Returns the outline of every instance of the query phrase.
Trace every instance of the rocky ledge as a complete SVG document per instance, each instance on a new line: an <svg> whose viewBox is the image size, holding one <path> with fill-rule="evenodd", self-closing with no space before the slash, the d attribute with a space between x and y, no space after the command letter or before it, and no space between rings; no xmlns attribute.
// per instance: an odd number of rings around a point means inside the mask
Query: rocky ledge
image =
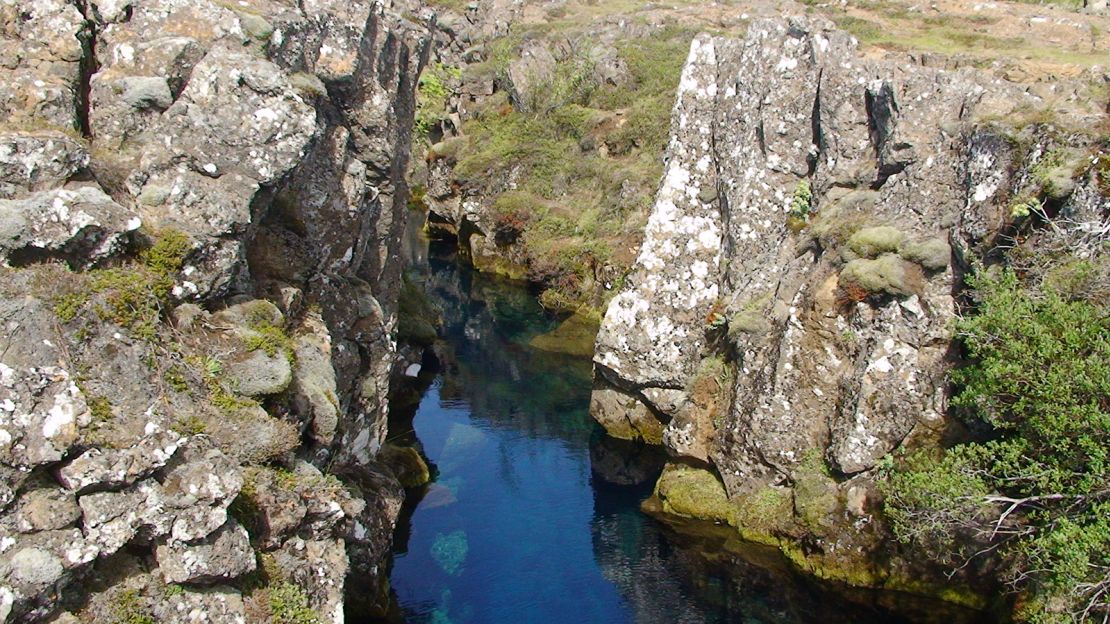
<svg viewBox="0 0 1110 624"><path fill-rule="evenodd" d="M893 452L937 443L961 426L948 412L946 374L954 362L954 320L964 272L1012 233L1025 196L1038 197L1064 228L1102 230L1110 217L1110 199L1099 188L1096 138L1033 114L1050 106L1078 111L1071 127L1093 127L1103 111L1082 117L1083 100L1062 80L1050 104L1025 88L973 69L944 70L910 57L899 63L863 58L854 39L819 17L755 19L742 40L700 35L692 44L675 104L664 175L633 272L621 293L609 304L596 344L592 414L615 436L664 445L676 460L659 481L652 509L732 524L747 538L777 545L805 570L855 584L941 593L948 598L976 603L977 597L923 586L921 571L899 553L880 516L876 478Z"/></svg>
<svg viewBox="0 0 1110 624"><path fill-rule="evenodd" d="M386 582L381 566L402 498L401 486L376 456L384 441L386 401L394 359L408 155L417 78L429 53L433 15L415 3L241 0L0 0L0 225L0 621L252 622L273 621L342 621L347 578L365 595L380 596Z"/></svg>

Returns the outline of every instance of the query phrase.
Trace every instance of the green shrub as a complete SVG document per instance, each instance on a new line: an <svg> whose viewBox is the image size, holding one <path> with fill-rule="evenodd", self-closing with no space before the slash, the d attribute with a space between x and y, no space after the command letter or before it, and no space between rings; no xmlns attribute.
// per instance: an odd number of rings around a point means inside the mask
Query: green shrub
<svg viewBox="0 0 1110 624"><path fill-rule="evenodd" d="M801 219L806 219L812 210L812 204L813 196L811 186L808 179L803 179L798 182L793 192L789 211L790 216Z"/></svg>
<svg viewBox="0 0 1110 624"><path fill-rule="evenodd" d="M461 78L462 72L460 68L448 66L440 62L435 62L427 67L421 75L418 82L417 97L417 109L414 116L414 129L416 136L423 138L427 136L431 129L445 119L445 114L448 101L453 92L453 85Z"/></svg>
<svg viewBox="0 0 1110 624"><path fill-rule="evenodd" d="M1078 620L1109 611L1110 567L1110 320L1105 303L1065 297L1050 289L1038 292L1022 284L1010 270L998 277L982 276L971 280L978 310L957 324L972 363L952 373L959 390L952 404L991 428L990 440L955 446L938 458L916 456L893 473L887 485L886 511L900 539L917 543L935 558L955 564L986 552L1008 561L1014 581L1037 597L1046 610L1060 604ZM1057 617L1043 613L1026 615L1037 621Z"/></svg>

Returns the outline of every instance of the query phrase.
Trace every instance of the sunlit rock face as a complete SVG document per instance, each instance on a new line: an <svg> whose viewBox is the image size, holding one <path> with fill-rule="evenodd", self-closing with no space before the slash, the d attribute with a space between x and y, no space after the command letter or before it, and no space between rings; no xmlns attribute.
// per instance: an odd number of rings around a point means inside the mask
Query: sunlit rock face
<svg viewBox="0 0 1110 624"><path fill-rule="evenodd" d="M344 579L349 570L379 580L402 496L394 476L375 462L385 436L389 373L394 360L408 156L416 83L430 51L434 14L415 1L91 0L84 2L0 0L0 215L0 621L38 621L85 599L90 618L109 621L141 616L169 622L197 612L221 622L241 622L252 605L239 594L262 552L274 558L311 608L328 621L342 621ZM106 579L90 597L79 580L91 574ZM359 485L351 493L321 466ZM183 590L163 595L161 587L178 582Z"/></svg>
<svg viewBox="0 0 1110 624"><path fill-rule="evenodd" d="M832 497L822 528L801 531L819 537L824 553L862 546L842 539L836 527L865 526L875 519L873 471L884 457L907 444L933 444L948 425L946 373L951 365L956 300L964 270L988 249L1032 163L1055 147L1046 135L1032 134L1032 151L1020 152L984 119L1001 118L1018 108L1045 104L1017 86L971 70L951 71L863 58L854 39L819 17L754 19L743 40L699 36L692 44L674 109L665 172L633 273L607 309L596 344L593 414L614 436L662 443L669 452L716 471L734 502L772 486L792 492L814 459L823 467ZM1106 200L1075 191L1060 204L1070 214L1106 215Z"/></svg>

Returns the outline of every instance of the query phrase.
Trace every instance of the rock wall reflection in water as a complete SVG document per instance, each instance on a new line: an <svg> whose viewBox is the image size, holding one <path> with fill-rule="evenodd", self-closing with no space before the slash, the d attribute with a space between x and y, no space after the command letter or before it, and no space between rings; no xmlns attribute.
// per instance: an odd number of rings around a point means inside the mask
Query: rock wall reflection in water
<svg viewBox="0 0 1110 624"><path fill-rule="evenodd" d="M558 320L545 313L527 288L471 272L435 254L413 277L443 310L443 338L436 347L440 368L421 405L395 409L390 436L418 435L439 473L434 483L411 493L395 538L396 562L393 577L397 605L394 622L620 622L661 623L945 622L966 619L945 610L918 609L903 596L871 592L844 593L797 576L778 555L738 544L730 530L690 526L678 532L640 511L666 459L658 450L605 437L588 416L591 371L588 360L539 351L529 346L532 337L555 328Z"/></svg>

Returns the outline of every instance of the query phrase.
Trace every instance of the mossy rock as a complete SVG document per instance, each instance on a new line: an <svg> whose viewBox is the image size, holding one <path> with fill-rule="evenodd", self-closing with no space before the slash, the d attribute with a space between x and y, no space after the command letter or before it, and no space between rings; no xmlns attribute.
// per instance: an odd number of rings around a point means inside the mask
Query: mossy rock
<svg viewBox="0 0 1110 624"><path fill-rule="evenodd" d="M599 325L595 319L579 314L574 314L553 330L533 337L529 342L530 346L545 351L588 357L592 356Z"/></svg>
<svg viewBox="0 0 1110 624"><path fill-rule="evenodd" d="M395 475L403 487L410 488L417 487L427 484L431 478L429 467L417 449L413 447L406 447L387 444L382 447L378 457Z"/></svg>
<svg viewBox="0 0 1110 624"><path fill-rule="evenodd" d="M793 501L788 489L767 485L747 495L738 496L734 501L736 525L742 539L770 546L778 546L780 541L778 535L789 529L793 521Z"/></svg>
<svg viewBox="0 0 1110 624"><path fill-rule="evenodd" d="M847 244L849 249L860 257L873 258L885 253L896 252L906 237L904 233L892 226L877 226L860 229L850 236Z"/></svg>
<svg viewBox="0 0 1110 624"><path fill-rule="evenodd" d="M710 471L679 464L668 464L660 476L655 489L655 494L659 499L665 512L684 517L728 524L735 526L737 509L728 498L723 484L717 476Z"/></svg>
<svg viewBox="0 0 1110 624"><path fill-rule="evenodd" d="M837 519L832 517L837 514L841 506L836 482L829 474L827 467L819 455L814 454L806 459L794 470L794 508L799 521L807 530L817 534L823 534L826 528L835 526Z"/></svg>
<svg viewBox="0 0 1110 624"><path fill-rule="evenodd" d="M948 266L951 252L948 242L941 238L931 238L926 240L906 242L901 245L898 250L899 255L909 261L916 263L925 269L932 271L943 270Z"/></svg>
<svg viewBox="0 0 1110 624"><path fill-rule="evenodd" d="M858 259L850 261L843 269L839 277L841 286L854 285L869 293L884 293L899 296L913 294L912 280L903 260L895 254L885 254L876 259Z"/></svg>
<svg viewBox="0 0 1110 624"><path fill-rule="evenodd" d="M757 310L744 310L730 317L728 323L728 334L731 339L736 340L740 338L742 334L755 335L760 335L769 332L772 328L771 323L761 311Z"/></svg>

